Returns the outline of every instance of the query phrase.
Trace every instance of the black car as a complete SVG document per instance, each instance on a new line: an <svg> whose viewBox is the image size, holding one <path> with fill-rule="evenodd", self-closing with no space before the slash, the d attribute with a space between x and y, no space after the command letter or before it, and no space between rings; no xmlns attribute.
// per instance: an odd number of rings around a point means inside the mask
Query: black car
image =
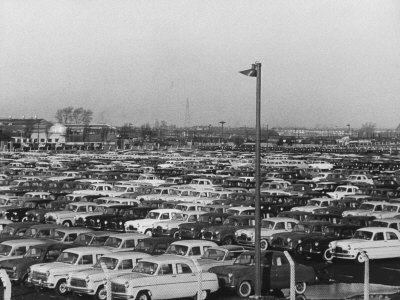
<svg viewBox="0 0 400 300"><path fill-rule="evenodd" d="M222 225L226 218L231 215L227 213L207 213L200 216L197 222L180 224L179 227L179 231L178 235L179 239L200 239L202 235L202 230L203 228L215 225Z"/></svg>
<svg viewBox="0 0 400 300"><path fill-rule="evenodd" d="M104 230L123 232L125 231L124 223L127 221L133 220L142 219L146 217L147 213L153 209L152 207L130 207L129 209L125 210L124 210L123 214L117 217L111 218L103 221L104 228L103 226Z"/></svg>
<svg viewBox="0 0 400 300"><path fill-rule="evenodd" d="M20 222L16 223L7 224L0 234L0 242L7 240L13 239L14 238L18 238L24 235L25 231L31 227L31 226L39 224L38 222Z"/></svg>
<svg viewBox="0 0 400 300"><path fill-rule="evenodd" d="M6 218L13 221L14 222L21 222L24 217L26 216L26 212L31 210L42 209L47 209L48 205L54 200L50 199L32 198L30 198L23 203L22 207L14 208L7 209L5 215Z"/></svg>
<svg viewBox="0 0 400 300"><path fill-rule="evenodd" d="M147 238L139 240L134 250L134 252L142 252L147 253L153 255L159 255L164 254L168 247L172 242L176 241L177 240L172 237L149 237L151 238Z"/></svg>
<svg viewBox="0 0 400 300"><path fill-rule="evenodd" d="M22 220L23 222L28 221L34 221L38 222L45 223L45 217L44 217L47 212L53 211L64 210L67 206L67 205L72 202L65 200L55 200L46 204L46 208L37 208L39 209L30 210L26 212L24 217Z"/></svg>
<svg viewBox="0 0 400 300"><path fill-rule="evenodd" d="M29 270L30 266L40 263L45 263L54 262L62 251L75 246L63 243L56 243L53 241L49 241L48 243L32 246L28 250L24 257L18 259L8 260L0 262L0 268L5 269L9 277L11 282L16 283L20 283L25 286L31 286L28 280Z"/></svg>
<svg viewBox="0 0 400 300"><path fill-rule="evenodd" d="M108 224L108 221L117 218L122 218L122 217L125 213L130 211L132 209L138 207L135 205L121 205L118 204L107 207L106 206L105 212L101 215L90 216L86 217L86 219L83 225L88 228L99 230L104 230ZM76 226L80 226L82 224L79 224L78 220L80 219L76 220Z"/></svg>
<svg viewBox="0 0 400 300"><path fill-rule="evenodd" d="M329 250L329 243L334 240L345 239L351 238L357 229L362 227L358 225L348 224L333 224L325 227L321 235L312 235L308 237L303 237L301 245L299 248L299 254L303 256L312 258L321 259L328 261L332 260L332 256Z"/></svg>

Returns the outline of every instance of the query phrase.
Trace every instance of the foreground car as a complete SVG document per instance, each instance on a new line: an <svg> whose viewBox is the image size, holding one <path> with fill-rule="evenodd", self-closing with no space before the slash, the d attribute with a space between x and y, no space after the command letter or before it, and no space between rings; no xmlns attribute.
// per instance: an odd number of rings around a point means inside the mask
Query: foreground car
<svg viewBox="0 0 400 300"><path fill-rule="evenodd" d="M205 272L196 276L198 270L193 261L187 258L169 255L165 256L162 255L149 258L145 258L137 263L132 273L115 278L111 280L111 290L113 299L139 299L143 300L158 299L171 299L193 297L196 295L199 289L198 276L201 276L202 283L201 287L202 291L201 298L205 299L208 294L216 292L219 288L216 274Z"/></svg>
<svg viewBox="0 0 400 300"><path fill-rule="evenodd" d="M329 247L331 250L333 258L353 260L359 263L363 263L365 259L362 253L364 250L370 259L396 258L400 257L400 235L399 231L391 228L377 227L365 227L357 230L351 239L337 240L330 243Z"/></svg>
<svg viewBox="0 0 400 300"><path fill-rule="evenodd" d="M234 290L240 297L248 297L254 293L255 275L255 267L254 263L255 255L254 251L245 251L235 261L233 265L229 266L219 266L210 268L209 272L217 274L220 286L222 288ZM289 288L290 286L290 267L289 262L283 252L267 250L261 252L261 271L263 275L262 282L262 290L263 294L267 293L271 290ZM315 283L315 273L312 267L296 263L295 268L296 293L301 294L305 292L307 285Z"/></svg>

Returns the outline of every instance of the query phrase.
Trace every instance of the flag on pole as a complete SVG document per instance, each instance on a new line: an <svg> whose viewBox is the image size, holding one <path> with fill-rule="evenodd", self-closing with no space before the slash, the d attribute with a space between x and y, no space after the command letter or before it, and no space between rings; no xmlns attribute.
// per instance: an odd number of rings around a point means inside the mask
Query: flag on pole
<svg viewBox="0 0 400 300"><path fill-rule="evenodd" d="M238 72L247 76L253 77L257 77L257 70L254 68L246 70L242 71L240 71Z"/></svg>

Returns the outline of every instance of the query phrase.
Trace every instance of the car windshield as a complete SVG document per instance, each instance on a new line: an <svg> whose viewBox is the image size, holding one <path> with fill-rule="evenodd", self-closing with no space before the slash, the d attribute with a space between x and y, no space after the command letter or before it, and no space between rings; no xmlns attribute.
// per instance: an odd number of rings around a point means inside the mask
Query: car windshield
<svg viewBox="0 0 400 300"><path fill-rule="evenodd" d="M309 200L307 203L307 205L312 206L321 206L321 201L315 200Z"/></svg>
<svg viewBox="0 0 400 300"><path fill-rule="evenodd" d="M361 231L356 231L353 237L353 239L358 239L371 240L371 239L373 235L373 233L368 231L363 231L359 230Z"/></svg>
<svg viewBox="0 0 400 300"><path fill-rule="evenodd" d="M32 258L39 259L42 254L44 250L40 248L38 248L30 247L27 252L24 256L26 258Z"/></svg>
<svg viewBox="0 0 400 300"><path fill-rule="evenodd" d="M122 240L122 239L115 237L109 237L104 244L104 246L107 246L115 248L119 248L120 244L121 246Z"/></svg>
<svg viewBox="0 0 400 300"><path fill-rule="evenodd" d="M370 225L370 227L389 227L389 224L385 222L377 221L372 221Z"/></svg>
<svg viewBox="0 0 400 300"><path fill-rule="evenodd" d="M133 271L134 272L146 274L153 275L157 269L158 268L158 264L150 262L143 261L139 261L134 268Z"/></svg>
<svg viewBox="0 0 400 300"><path fill-rule="evenodd" d="M12 250L12 247L8 245L0 244L0 255L3 256L7 256L9 255L11 250Z"/></svg>
<svg viewBox="0 0 400 300"><path fill-rule="evenodd" d="M374 205L372 204L371 204L364 203L360 205L359 209L362 210L370 210L370 211L374 209Z"/></svg>
<svg viewBox="0 0 400 300"><path fill-rule="evenodd" d="M35 208L35 206L36 206L34 202L25 202L23 205L24 208Z"/></svg>
<svg viewBox="0 0 400 300"><path fill-rule="evenodd" d="M165 253L168 254L174 254L178 255L185 256L188 251L189 247L188 246L176 244L177 245L170 245L167 249Z"/></svg>
<svg viewBox="0 0 400 300"><path fill-rule="evenodd" d="M308 225L302 224L296 224L293 230L293 232L311 232L312 227Z"/></svg>
<svg viewBox="0 0 400 300"><path fill-rule="evenodd" d="M15 228L10 226L7 226L2 230L1 235L11 235L11 236L15 234L16 233L16 229Z"/></svg>
<svg viewBox="0 0 400 300"><path fill-rule="evenodd" d="M69 204L67 208L67 210L74 211L76 211L78 208L78 206L73 204Z"/></svg>
<svg viewBox="0 0 400 300"><path fill-rule="evenodd" d="M146 215L146 219L158 219L160 215L160 213L156 212L150 212Z"/></svg>
<svg viewBox="0 0 400 300"><path fill-rule="evenodd" d="M93 267L96 268L101 269L103 264L105 265L106 269L110 270L114 270L117 267L118 263L118 259L114 258L106 257L101 257L96 263Z"/></svg>
<svg viewBox="0 0 400 300"><path fill-rule="evenodd" d="M250 254L243 254L239 256L234 262L235 265L254 265L254 256Z"/></svg>
<svg viewBox="0 0 400 300"><path fill-rule="evenodd" d="M185 215L181 213L172 213L171 215L171 219L177 221L183 221L187 219L187 215L185 213Z"/></svg>
<svg viewBox="0 0 400 300"><path fill-rule="evenodd" d="M94 237L91 243L89 244L92 245L104 245L105 242L108 238L108 236L106 236L96 237L98 236Z"/></svg>
<svg viewBox="0 0 400 300"><path fill-rule="evenodd" d="M332 235L338 237L340 236L340 229L333 227L327 226L323 229L323 233L327 235Z"/></svg>
<svg viewBox="0 0 400 300"><path fill-rule="evenodd" d="M335 191L336 192L347 192L347 189L344 187L337 187Z"/></svg>
<svg viewBox="0 0 400 300"><path fill-rule="evenodd" d="M59 230L55 230L51 236L50 239L56 240L59 241L63 240L64 236L65 236L65 232L63 232Z"/></svg>
<svg viewBox="0 0 400 300"><path fill-rule="evenodd" d="M384 212L396 212L398 211L398 207L397 206L389 205L385 205L383 209Z"/></svg>
<svg viewBox="0 0 400 300"><path fill-rule="evenodd" d="M61 253L59 257L58 257L56 261L59 262L70 264L74 264L78 259L79 255L74 253L68 252L65 252Z"/></svg>
<svg viewBox="0 0 400 300"><path fill-rule="evenodd" d="M262 220L261 223L261 228L272 229L273 229L276 223L272 221L266 220Z"/></svg>
<svg viewBox="0 0 400 300"><path fill-rule="evenodd" d="M214 260L219 261L223 260L225 256L225 251L217 249L209 249L211 248L207 249L201 258L210 259Z"/></svg>
<svg viewBox="0 0 400 300"><path fill-rule="evenodd" d="M122 186L114 186L112 190L112 191L119 192L125 192L127 188L128 187Z"/></svg>

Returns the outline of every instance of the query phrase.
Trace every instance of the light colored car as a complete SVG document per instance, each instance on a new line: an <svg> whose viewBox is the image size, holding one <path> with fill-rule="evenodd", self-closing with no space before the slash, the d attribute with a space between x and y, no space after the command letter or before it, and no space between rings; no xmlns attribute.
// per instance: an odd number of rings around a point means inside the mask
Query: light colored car
<svg viewBox="0 0 400 300"><path fill-rule="evenodd" d="M247 250L244 247L236 245L224 245L222 246L212 247L208 248L205 252L201 257L197 259L197 261L203 272L208 271L211 267L218 266L232 265L237 257L242 253Z"/></svg>
<svg viewBox="0 0 400 300"><path fill-rule="evenodd" d="M366 176L367 175L359 174L356 174L348 176L347 181L348 183L353 185L362 183L372 185L374 184L373 179Z"/></svg>
<svg viewBox="0 0 400 300"><path fill-rule="evenodd" d="M370 215L374 216L379 219L390 218L392 218L398 215L400 215L400 203L386 203L388 204L384 204L383 207L382 211L378 212L374 212Z"/></svg>
<svg viewBox="0 0 400 300"><path fill-rule="evenodd" d="M216 292L219 287L217 275L209 272L199 272L200 270L192 260L184 257L167 255L162 255L145 258L138 262L132 273L117 277L111 280L111 290L113 299L139 299L143 300L158 299L171 299L195 297L200 289L198 279L202 280L200 299L206 299L208 294Z"/></svg>
<svg viewBox="0 0 400 300"><path fill-rule="evenodd" d="M76 190L72 193L77 194L93 195L106 196L111 191L113 186L109 184L103 183L94 183L89 186L88 189L82 190Z"/></svg>
<svg viewBox="0 0 400 300"><path fill-rule="evenodd" d="M332 198L335 199L341 199L346 196L353 195L357 194L357 193L359 190L359 188L355 186L349 185L339 185L341 186L337 186L334 192L327 192L327 195Z"/></svg>
<svg viewBox="0 0 400 300"><path fill-rule="evenodd" d="M330 203L336 199L328 198L314 198L309 200L308 200L306 205L304 206L299 206L291 208L291 211L295 211L312 212L317 209L327 207L329 207Z"/></svg>
<svg viewBox="0 0 400 300"><path fill-rule="evenodd" d="M107 299L107 291L104 283L106 279L106 275L101 265L105 266L108 271L108 275L109 279L114 278L120 275L130 273L138 261L144 258L152 256L149 254L137 252L120 252L118 253L106 254L99 259L95 265L88 269L70 273L67 279L67 289L77 294L91 295L95 295L96 299L101 300Z"/></svg>
<svg viewBox="0 0 400 300"><path fill-rule="evenodd" d="M32 284L38 287L42 287L52 289L54 289L58 295L64 295L68 292L66 280L69 273L89 268L98 261L101 256L110 252L110 251L102 248L86 247L78 247L76 248L70 248L63 251L57 259L56 262L37 264L31 266L29 279Z"/></svg>
<svg viewBox="0 0 400 300"><path fill-rule="evenodd" d="M265 219L261 220L260 237L260 246L261 250L265 250L269 248L272 235L276 233L288 232L292 231L295 225L299 223L297 219L281 217L273 217ZM236 243L240 245L254 247L255 241L255 228L243 228L245 229L240 229L235 232L235 237Z"/></svg>
<svg viewBox="0 0 400 300"><path fill-rule="evenodd" d="M399 231L392 228L376 227L365 227L357 230L352 238L348 239L333 241L328 245L333 258L340 259L354 260L357 262L361 263L365 262L365 258L363 254L364 250L369 259L400 258L400 235Z"/></svg>
<svg viewBox="0 0 400 300"><path fill-rule="evenodd" d="M110 235L105 242L103 247L113 252L127 251L131 251L135 248L138 243L139 240L142 240L146 238L149 238L149 236L144 234L132 232L133 233L118 233Z"/></svg>
<svg viewBox="0 0 400 300"><path fill-rule="evenodd" d="M347 210L342 213L343 218L344 217L349 216L371 216L375 213L381 213L383 210L384 205L388 204L387 202L379 201L366 201L360 205L358 209L352 210Z"/></svg>
<svg viewBox="0 0 400 300"><path fill-rule="evenodd" d="M52 240L59 242L66 243L72 243L80 234L90 232L94 230L88 228L72 227L66 227L64 228L57 228L53 230L49 239Z"/></svg>
<svg viewBox="0 0 400 300"><path fill-rule="evenodd" d="M166 254L170 254L184 256L192 258L200 258L205 252L208 248L217 246L218 245L214 242L205 240L181 240L173 242L169 245L165 253Z"/></svg>
<svg viewBox="0 0 400 300"><path fill-rule="evenodd" d="M46 243L47 242L43 240L33 239L19 239L17 240L11 240L0 243L0 261L10 260L15 259L22 258L25 254L31 245L32 246Z"/></svg>
<svg viewBox="0 0 400 300"><path fill-rule="evenodd" d="M168 221L174 219L176 214L181 213L181 211L177 209L156 209L149 211L145 219L133 220L125 222L124 226L126 232L137 232L147 234L151 236L152 234L152 228L154 223L163 222Z"/></svg>
<svg viewBox="0 0 400 300"><path fill-rule="evenodd" d="M81 214L85 214L89 212L94 212L98 204L90 202L75 202L68 205L67 210L59 211L49 212L45 214L45 223L53 223L62 225L70 227L74 225L77 217Z"/></svg>

